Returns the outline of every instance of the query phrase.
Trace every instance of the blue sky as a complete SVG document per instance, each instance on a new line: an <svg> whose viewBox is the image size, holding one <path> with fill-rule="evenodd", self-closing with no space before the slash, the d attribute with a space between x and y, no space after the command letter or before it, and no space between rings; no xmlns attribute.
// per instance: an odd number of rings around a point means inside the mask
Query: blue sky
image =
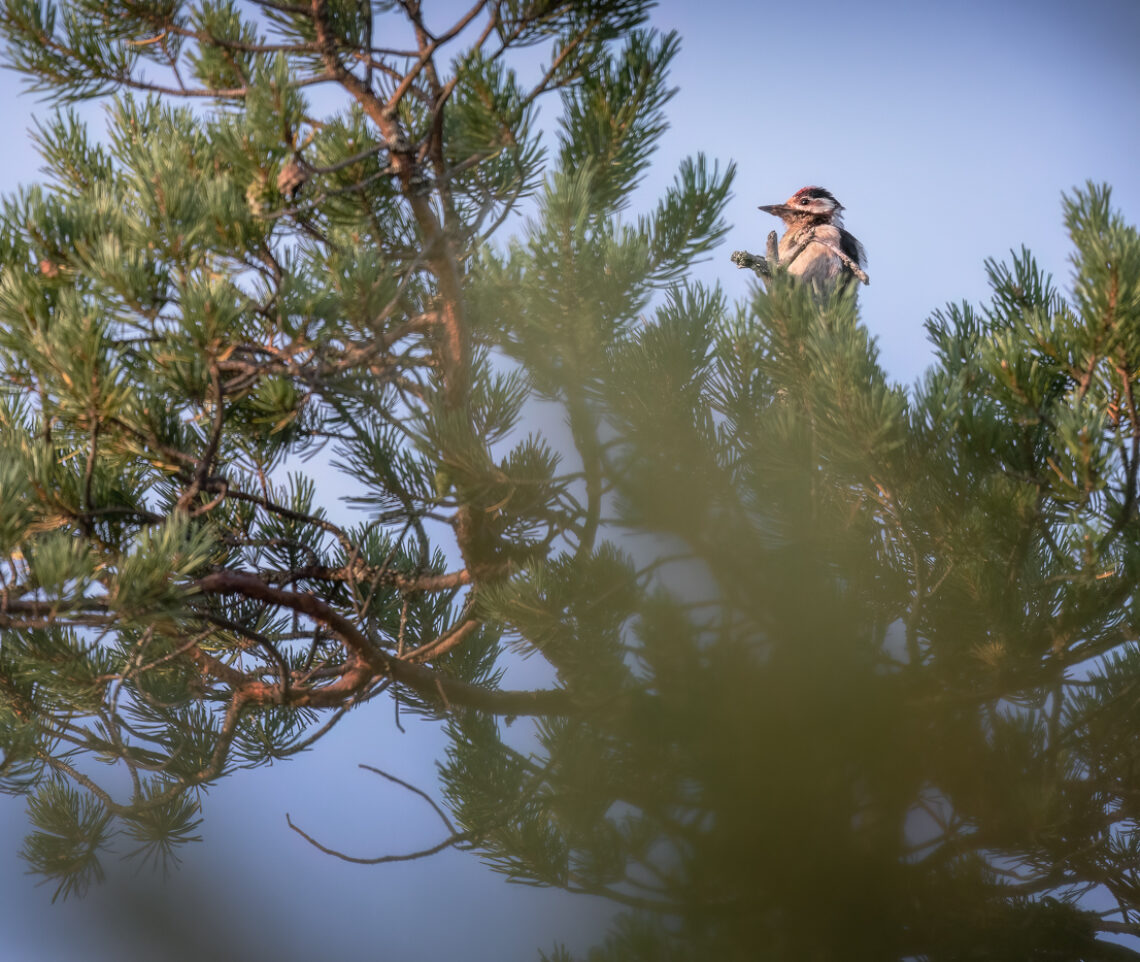
<svg viewBox="0 0 1140 962"><path fill-rule="evenodd" d="M681 89L667 109L672 125L637 196L650 207L682 157L697 151L739 167L726 242L696 274L740 299L751 280L727 261L734 247L760 251L775 220L755 210L812 183L831 189L847 208L846 224L868 249L871 286L861 292L862 313L892 378L911 384L929 361L922 320L947 301L986 297L983 262L1026 244L1065 289L1069 250L1061 219L1060 194L1091 179L1113 185L1115 204L1133 224L1140 218L1140 56L1140 4L1132 0L995 0L937 3L817 0L810 4L663 0L653 24L680 32L683 46L671 79ZM229 957L216 931L256 936L263 947L293 945L277 958L330 957L371 943L370 958L426 962L460 950L470 960L530 958L558 938L584 949L604 906L505 884L469 858L451 855L411 866L355 867L319 855L285 827L285 811L328 843L375 855L437 841L439 827L415 800L354 766L371 763L429 788L439 734L414 721L399 735L386 705L355 714L320 750L288 765L233 776L212 789L205 801L204 844L185 851L185 871L164 883L144 874L141 889L191 903L219 961ZM10 957L44 962L156 957L125 933L138 930L124 922L98 933L92 920L113 905L129 905L123 889L110 884L84 902L49 907L50 890L33 888L15 855L24 831L21 801L3 798L0 802L0 919ZM0 157L0 191L35 180L39 163L25 132L42 105L22 94L19 76L0 71L0 100L9 145ZM423 0L431 22L433 9L462 7L451 0ZM364 852L352 840L362 835L372 840Z"/></svg>

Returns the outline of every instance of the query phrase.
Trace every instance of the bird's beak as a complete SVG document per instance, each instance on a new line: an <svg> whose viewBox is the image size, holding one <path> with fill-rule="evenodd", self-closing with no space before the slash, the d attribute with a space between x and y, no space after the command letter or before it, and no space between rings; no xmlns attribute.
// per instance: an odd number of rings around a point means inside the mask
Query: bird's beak
<svg viewBox="0 0 1140 962"><path fill-rule="evenodd" d="M776 204L774 205L761 205L758 209L762 211L781 218L787 214L792 212L793 209L786 204Z"/></svg>

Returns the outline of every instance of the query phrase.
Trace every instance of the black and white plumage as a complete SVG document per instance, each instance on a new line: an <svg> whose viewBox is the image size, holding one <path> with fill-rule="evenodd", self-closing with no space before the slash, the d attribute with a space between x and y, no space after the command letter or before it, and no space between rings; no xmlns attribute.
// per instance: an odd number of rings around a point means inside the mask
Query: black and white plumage
<svg viewBox="0 0 1140 962"><path fill-rule="evenodd" d="M790 273L820 286L831 286L857 277L867 284L865 272L866 254L860 242L841 225L843 207L829 191L817 186L808 186L799 190L783 204L760 206L760 210L781 218L787 229L777 246L780 263Z"/></svg>

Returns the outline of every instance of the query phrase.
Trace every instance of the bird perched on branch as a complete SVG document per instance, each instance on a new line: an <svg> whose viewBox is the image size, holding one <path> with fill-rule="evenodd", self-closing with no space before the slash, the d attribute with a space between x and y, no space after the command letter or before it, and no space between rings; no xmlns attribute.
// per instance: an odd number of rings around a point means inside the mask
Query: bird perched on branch
<svg viewBox="0 0 1140 962"><path fill-rule="evenodd" d="M842 227L841 213L844 208L828 190L816 186L807 186L798 191L783 204L762 206L758 209L782 218L787 228L777 247L774 231L769 237L766 258L743 251L735 251L730 259L741 268L750 268L763 278L770 278L775 268L779 267L821 289L847 283L853 276L866 285L870 281L864 269L866 257L863 247L856 238Z"/></svg>
<svg viewBox="0 0 1140 962"><path fill-rule="evenodd" d="M870 282L863 269L866 259L864 249L858 240L841 225L843 207L828 190L814 185L799 190L783 204L763 205L759 209L782 219L787 228L778 245L778 263L790 273L812 282L829 285L842 283L853 275L865 284Z"/></svg>

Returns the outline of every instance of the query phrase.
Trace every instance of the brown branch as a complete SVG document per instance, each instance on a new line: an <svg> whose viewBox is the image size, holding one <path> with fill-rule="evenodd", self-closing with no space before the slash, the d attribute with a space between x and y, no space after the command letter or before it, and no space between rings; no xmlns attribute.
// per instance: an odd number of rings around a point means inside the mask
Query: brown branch
<svg viewBox="0 0 1140 962"><path fill-rule="evenodd" d="M449 631L409 652L404 656L407 660L421 663L436 659L451 650L459 646L473 630L479 627L480 622L474 618L461 623Z"/></svg>
<svg viewBox="0 0 1140 962"><path fill-rule="evenodd" d="M267 572L265 576L275 582L284 583L304 579L338 582L370 582L374 580L379 584L398 588L402 593L419 592L430 593L456 589L472 583L470 573L465 569L453 572L412 576L387 570L383 566L375 568L358 561L354 564L338 566L311 565L289 571Z"/></svg>
<svg viewBox="0 0 1140 962"><path fill-rule="evenodd" d="M432 808L440 818L449 832L456 835L456 830L448 817L439 806L427 793L413 785L391 774L373 766L361 763L358 767L376 774L423 798Z"/></svg>
<svg viewBox="0 0 1140 962"><path fill-rule="evenodd" d="M272 640L262 633L221 616L211 613L202 616L209 622L224 630L246 637L264 650L277 667L280 686L280 700L282 704L290 703L290 670L287 662Z"/></svg>
<svg viewBox="0 0 1140 962"><path fill-rule="evenodd" d="M232 689L240 689L247 685L251 680L249 675L232 667L199 647L198 640L187 649L190 657L199 667L202 672L221 681Z"/></svg>
<svg viewBox="0 0 1140 962"><path fill-rule="evenodd" d="M322 58L330 75L348 91L378 128L388 145L391 167L410 205L424 244L426 260L438 283L441 300L440 318L442 366L445 400L449 408L462 409L467 396L469 371L467 334L462 312L463 298L460 271L447 237L424 190L423 178L415 161L415 151L407 142L392 101L384 102L338 59L336 38L330 33L327 22L327 0L312 0L311 13Z"/></svg>
<svg viewBox="0 0 1140 962"><path fill-rule="evenodd" d="M416 852L400 855L388 855L371 858L354 857L329 848L318 842L293 823L289 814L286 816L289 827L322 852L355 864L380 864L412 860L430 856L452 846L469 840L474 833L457 831L451 821L440 807L426 792L407 782L378 768L365 764L359 764L360 768L374 773L418 796L426 801L439 817L450 834L448 838L436 845Z"/></svg>
<svg viewBox="0 0 1140 962"><path fill-rule="evenodd" d="M196 496L205 489L210 478L210 470L218 451L224 426L225 415L224 398L217 361L212 359L210 367L210 384L214 397L214 412L213 425L204 454L196 461L191 482L179 498L175 507L175 512L188 512ZM215 503L221 500L224 495L224 487L222 493Z"/></svg>
<svg viewBox="0 0 1140 962"><path fill-rule="evenodd" d="M407 93L421 71L431 63L431 59L438 48L460 33L479 13L486 4L486 0L480 0L446 33L434 39L427 32L417 11L407 10L408 14L417 30L420 41L420 49L416 61L405 75L388 100L387 109L394 113L399 103Z"/></svg>
<svg viewBox="0 0 1140 962"><path fill-rule="evenodd" d="M202 594L237 595L271 604L306 615L324 626L339 638L357 660L343 677L334 693L348 697L375 676L389 677L436 705L461 707L502 715L565 715L574 711L571 701L565 690L551 689L508 691L491 689L461 681L434 670L394 657L380 648L348 619L314 595L275 588L248 572L226 571L205 576L195 584ZM295 697L291 703L317 706L332 704L327 694L333 686ZM252 700L268 700L276 687L255 683L245 685L246 696Z"/></svg>
<svg viewBox="0 0 1140 962"><path fill-rule="evenodd" d="M347 555L352 556L355 547L348 535L338 526L328 520L291 509L273 502L267 498L231 487L227 487L227 497L233 498L255 504L269 512L292 520L310 524L320 528L335 537Z"/></svg>
<svg viewBox="0 0 1140 962"><path fill-rule="evenodd" d="M545 74L524 98L520 106L523 110L530 105L537 97L549 90L549 86L555 75L572 51L578 48L585 40L600 24L600 20L594 19L588 22L574 37L570 39L554 59Z"/></svg>
<svg viewBox="0 0 1140 962"><path fill-rule="evenodd" d="M115 83L131 89L177 97L183 97L206 98L224 100L244 99L248 92L247 87L227 88L188 88L172 87L141 80L128 76L120 75L108 78ZM304 86L309 84L303 81L295 83L295 86Z"/></svg>
<svg viewBox="0 0 1140 962"><path fill-rule="evenodd" d="M286 817L288 826L313 846L323 853L354 864L372 865L415 860L436 854L448 848L471 839L470 833L464 832L455 833L434 846L414 852L404 854L380 856L371 858L355 857L323 845L292 822L291 817L287 812Z"/></svg>
<svg viewBox="0 0 1140 962"><path fill-rule="evenodd" d="M1137 409L1132 386L1131 370L1125 360L1123 346L1119 352L1122 358L1117 370L1122 380L1123 394L1128 411L1131 434L1131 449L1125 484L1125 500L1118 523L1122 526L1128 522L1135 506L1138 469L1140 465L1140 423L1138 423Z"/></svg>

